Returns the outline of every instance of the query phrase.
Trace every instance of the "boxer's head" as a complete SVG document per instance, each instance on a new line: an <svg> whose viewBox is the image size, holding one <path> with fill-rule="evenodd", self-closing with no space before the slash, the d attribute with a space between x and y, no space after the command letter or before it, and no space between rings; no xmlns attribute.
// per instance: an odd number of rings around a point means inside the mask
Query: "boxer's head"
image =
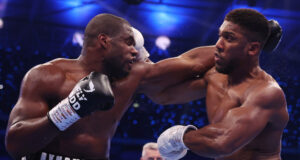
<svg viewBox="0 0 300 160"><path fill-rule="evenodd" d="M136 59L137 52L134 47L135 42L133 36L131 26L125 19L109 14L99 14L92 19L88 24L85 29L84 38L83 49L88 50L88 49L92 50L96 52L96 54L100 54L101 60L98 60L103 63L104 72L114 77L121 77L126 76L129 72L131 68L132 62Z"/></svg>
<svg viewBox="0 0 300 160"><path fill-rule="evenodd" d="M268 22L266 18L260 13L252 9L237 9L233 10L227 14L223 23L219 29L219 38L216 44L216 67L217 71L227 74L231 73L234 69L247 64L251 61L257 61L259 53L263 46L268 36L269 32Z"/></svg>
<svg viewBox="0 0 300 160"><path fill-rule="evenodd" d="M264 15L257 11L253 9L236 9L231 11L226 15L225 20L233 23L236 24L242 28L245 36L250 42L257 42L264 43L266 40L269 34L269 26L268 21Z"/></svg>

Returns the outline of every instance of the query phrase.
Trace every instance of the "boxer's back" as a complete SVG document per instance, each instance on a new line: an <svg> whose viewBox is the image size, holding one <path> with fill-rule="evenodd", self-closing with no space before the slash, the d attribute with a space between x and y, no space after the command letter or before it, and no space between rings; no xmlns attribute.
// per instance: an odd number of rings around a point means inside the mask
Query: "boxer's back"
<svg viewBox="0 0 300 160"><path fill-rule="evenodd" d="M207 110L208 118L211 124L219 123L232 109L239 107L243 107L243 104L247 102L247 98L254 94L260 90L263 90L269 87L278 87L278 85L274 79L266 73L264 71L260 71L255 77L250 78L235 85L228 85L228 76L217 72L213 68L207 75L206 79L208 83L207 88L206 102L207 106ZM259 160L260 159L267 160L265 159L275 160L280 159L281 137L285 126L288 120L288 116L285 104L280 107L270 109L275 110L276 118L271 118L268 122L264 129L256 136L249 143L243 147L239 149L231 155L227 157L220 158L220 160L227 159L233 160L238 159L250 160L253 159ZM261 123L258 120L257 123Z"/></svg>

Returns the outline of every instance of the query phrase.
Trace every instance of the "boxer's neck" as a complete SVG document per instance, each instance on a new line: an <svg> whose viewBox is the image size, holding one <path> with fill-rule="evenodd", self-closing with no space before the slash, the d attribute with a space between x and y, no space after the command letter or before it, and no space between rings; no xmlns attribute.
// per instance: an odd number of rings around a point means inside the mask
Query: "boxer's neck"
<svg viewBox="0 0 300 160"><path fill-rule="evenodd" d="M85 70L89 72L95 71L98 72L104 73L106 72L104 67L103 64L103 58L104 60L103 54L100 53L102 52L97 51L97 49L92 47L88 47L84 49L82 49L80 56L78 58L79 63L83 68Z"/></svg>
<svg viewBox="0 0 300 160"><path fill-rule="evenodd" d="M246 79L256 77L259 72L261 69L258 64L258 61L253 61L249 63L243 63L245 64L235 69L229 74L228 75L228 85L235 85L240 83L246 80Z"/></svg>

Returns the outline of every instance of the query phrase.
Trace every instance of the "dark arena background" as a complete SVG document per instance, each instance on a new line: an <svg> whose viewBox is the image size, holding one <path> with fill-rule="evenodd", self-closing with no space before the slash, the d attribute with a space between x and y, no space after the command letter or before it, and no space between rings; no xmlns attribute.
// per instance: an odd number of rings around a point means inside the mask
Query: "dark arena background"
<svg viewBox="0 0 300 160"><path fill-rule="evenodd" d="M283 35L281 43L274 53L262 53L260 59L261 66L276 79L285 92L290 116L290 120L284 132L282 144L282 159L287 160L300 160L300 154L300 72L300 0L294 0L170 0L0 0L0 114L0 159L11 159L5 149L4 140L8 118L10 112L17 100L22 79L26 72L35 65L60 57L71 58L77 58L81 51L82 35L85 26L92 17L100 13L111 13L126 19L136 28L142 32L145 38L145 47L151 54L150 58L155 62L165 58L176 56L194 47L215 44L218 37L218 28L221 24L226 13L232 9L239 8L253 8L259 10L269 19L276 19L283 28ZM162 131L176 124L193 124L200 128L208 123L205 108L205 100L203 99L180 105L170 105L164 106L153 103L145 95L137 95L132 105L125 114L120 123L111 145L111 160L138 160L141 155L142 146L147 142L155 141ZM183 160L202 160L206 159L189 152Z"/></svg>

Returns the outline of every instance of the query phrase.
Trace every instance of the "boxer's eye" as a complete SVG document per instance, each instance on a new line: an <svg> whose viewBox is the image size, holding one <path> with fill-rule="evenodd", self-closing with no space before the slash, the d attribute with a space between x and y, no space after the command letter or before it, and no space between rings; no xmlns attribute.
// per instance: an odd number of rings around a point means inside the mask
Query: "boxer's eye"
<svg viewBox="0 0 300 160"><path fill-rule="evenodd" d="M225 39L229 41L233 41L235 39L231 36L225 36Z"/></svg>
<svg viewBox="0 0 300 160"><path fill-rule="evenodd" d="M224 33L222 36L224 37L224 39L230 42L234 41L236 39L232 34L228 33Z"/></svg>
<svg viewBox="0 0 300 160"><path fill-rule="evenodd" d="M133 45L134 46L135 45L135 41L134 41L133 37L128 38L126 40L126 44L129 46Z"/></svg>

